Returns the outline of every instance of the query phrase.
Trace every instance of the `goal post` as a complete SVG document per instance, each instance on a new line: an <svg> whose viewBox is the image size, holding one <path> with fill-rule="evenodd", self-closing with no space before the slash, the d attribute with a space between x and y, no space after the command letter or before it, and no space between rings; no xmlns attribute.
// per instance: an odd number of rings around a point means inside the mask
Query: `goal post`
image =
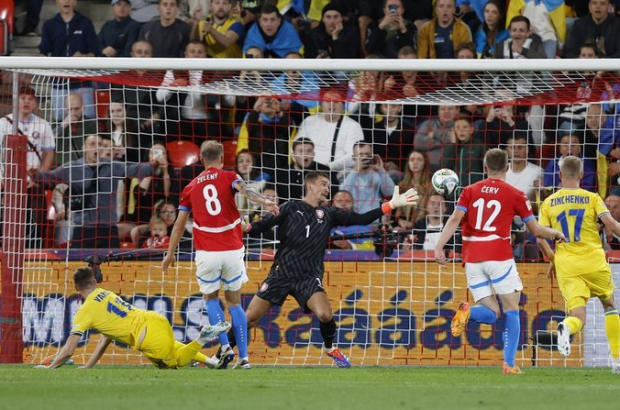
<svg viewBox="0 0 620 410"><path fill-rule="evenodd" d="M314 168L328 171L334 186L331 197L341 190L351 192L353 210L362 211L389 196L395 184L414 186L423 192L423 204L364 227L334 230L326 255L324 284L339 327L336 342L355 365L501 365L503 319L493 326L471 324L461 338L450 336L450 322L457 300L471 300L461 262L459 237L445 249L453 263L440 270L429 251L456 198L437 198L427 183L435 168L453 168L465 186L482 178L482 155L492 146L506 149L514 163L527 164L527 171L514 179L528 190L535 208L558 186L556 159L568 153L582 156L588 165L588 188L620 206L620 167L615 149L620 143L618 60L392 60L37 58L0 58L3 74L0 101L2 250L0 362L42 363L55 355L68 336L73 315L80 304L71 282L72 269L89 263L100 270L104 286L137 306L160 312L171 321L177 341L191 341L208 321L195 276L190 226L178 256L180 263L165 277L160 268L163 239L149 232L157 224L171 228L182 188L200 171L198 146L206 139L216 139L225 146L225 167L237 170L251 185L282 202L302 198L304 172ZM575 340L575 354L565 361L553 348L550 335L567 312L556 284L545 276L547 266L518 220L512 238L524 287L519 365L566 366L607 365L603 316L590 301L589 328ZM290 300L270 311L251 332L250 351L253 363L285 365L331 365L322 348L318 321ZM245 307L268 273L279 244L277 231L246 238L249 283L242 289ZM115 343L103 364L145 363L138 353ZM75 362L82 363L92 354L98 335L91 332L82 339ZM349 176L368 165L383 178L370 183ZM253 219L265 214L239 197L237 207ZM369 144L375 159L364 165L358 141ZM617 261L616 238L605 238L611 262ZM21 132L8 132L11 112ZM613 262L614 280L620 279L620 267ZM333 142L344 135L348 143Z"/></svg>

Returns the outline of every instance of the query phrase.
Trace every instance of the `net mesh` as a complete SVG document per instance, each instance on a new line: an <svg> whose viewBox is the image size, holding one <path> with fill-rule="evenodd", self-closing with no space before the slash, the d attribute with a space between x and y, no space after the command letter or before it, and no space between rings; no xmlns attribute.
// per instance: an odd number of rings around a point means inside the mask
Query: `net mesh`
<svg viewBox="0 0 620 410"><path fill-rule="evenodd" d="M557 159L569 153L582 156L586 163L585 187L605 197L613 213L618 185L616 98L620 83L614 73L571 72L433 73L358 71L325 71L267 72L213 72L150 70L7 70L3 72L0 129L3 138L2 159L2 305L6 313L11 299L18 299L21 341L2 327L2 355L15 343L26 362L40 363L52 358L69 334L71 320L80 303L73 289L71 272L87 263L100 270L104 286L139 307L160 312L171 321L177 341L191 341L209 320L193 272L191 226L181 242L178 266L165 277L159 268L166 239L150 233L159 222L168 232L175 219L179 193L200 171L198 148L206 138L219 139L225 146L225 167L237 170L251 185L282 202L302 198L304 173L310 169L327 169L332 177L332 199L341 188L353 193L353 203L335 203L362 212L391 196L390 186L415 187L424 195L419 207L394 214L371 226L336 230L326 252L325 285L339 328L335 343L358 365L436 364L501 365L503 319L492 326L471 324L463 338L449 335L456 301L471 299L459 260L459 235L445 250L455 262L441 270L429 255L442 224L453 208L455 199L432 196L430 174L443 166L455 170L464 186L482 178L482 158L487 148L505 147L513 161L512 183L529 194L535 207L558 186ZM574 355L566 361L552 349L549 334L565 314L565 306L555 283L544 276L547 267L519 220L514 223L513 246L524 285L520 362L544 365L601 365L608 352L599 339L604 326L599 317L591 331L576 338ZM333 363L322 350L318 319L303 312L292 299L275 308L251 331L250 352L254 363L288 365ZM246 239L249 281L242 292L245 307L268 273L279 243L276 231ZM366 165L352 147L359 139L371 144L375 172L382 168L389 181L368 183L351 175ZM147 363L136 351L115 343L103 359L103 363ZM16 159L6 142L9 134L25 134L30 142L23 159ZM100 336L90 331L81 342L75 361L86 362ZM265 213L238 197L238 208L254 220ZM605 245L613 258L620 241L605 235ZM17 98L18 130L14 133L11 104ZM23 179L8 169L13 163L24 167ZM150 163L161 156L167 159L152 169ZM332 151L334 135L344 142Z"/></svg>

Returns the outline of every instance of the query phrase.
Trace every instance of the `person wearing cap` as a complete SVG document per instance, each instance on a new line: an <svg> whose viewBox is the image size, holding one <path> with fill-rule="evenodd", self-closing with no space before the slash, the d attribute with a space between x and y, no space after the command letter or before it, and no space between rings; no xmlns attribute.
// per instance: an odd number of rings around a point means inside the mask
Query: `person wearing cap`
<svg viewBox="0 0 620 410"><path fill-rule="evenodd" d="M322 10L322 15L320 24L311 31L311 43L305 45L305 54L306 58L355 58L358 56L360 39L358 30L356 26L345 24L342 4L337 0L326 5Z"/></svg>
<svg viewBox="0 0 620 410"><path fill-rule="evenodd" d="M415 25L404 17L405 11L402 0L385 0L383 10L384 15L382 19L376 22L371 23L369 27L369 33L366 41L365 48L367 55L380 55L386 58L398 58L398 53L399 49L408 46L416 48L417 30Z"/></svg>
<svg viewBox="0 0 620 410"><path fill-rule="evenodd" d="M131 0L111 0L112 10L114 18L106 22L101 29L98 35L99 41L102 51L102 55L108 57L130 57L132 45L137 39L140 28L140 24L130 17L132 6Z"/></svg>

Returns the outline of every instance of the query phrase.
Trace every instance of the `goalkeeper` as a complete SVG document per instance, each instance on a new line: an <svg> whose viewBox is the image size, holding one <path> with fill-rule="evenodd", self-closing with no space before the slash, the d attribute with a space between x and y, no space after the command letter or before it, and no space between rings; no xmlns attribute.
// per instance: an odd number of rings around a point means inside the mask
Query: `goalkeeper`
<svg viewBox="0 0 620 410"><path fill-rule="evenodd" d="M198 338L186 345L175 341L172 328L167 319L158 313L137 308L128 303L112 292L98 287L92 269L88 267L77 268L73 275L74 286L84 301L74 317L71 333L64 346L49 366L41 365L37 368L59 368L71 358L84 333L91 328L99 331L102 335L93 355L83 368L92 368L102 356L112 340L126 344L140 351L158 368L174 368L187 366L193 359L206 364L208 360L204 354L200 353L202 346L230 328L230 322L221 322L203 328Z"/></svg>
<svg viewBox="0 0 620 410"><path fill-rule="evenodd" d="M323 258L330 236L330 231L336 226L366 225L402 206L415 206L418 199L417 191L410 189L405 194L400 194L396 186L392 199L380 207L361 214L323 205L327 202L330 194L330 177L324 172L311 171L307 174L305 180L305 197L300 201L291 201L283 205L278 216L269 215L253 224L246 227L246 232L258 233L269 230L278 224L278 238L280 242L271 270L246 310L248 329L253 326L275 305L281 306L288 296L292 295L298 303L307 313L313 312L320 321L320 329L327 355L333 359L338 367L350 367L349 359L335 347L333 342L337 330L331 307L322 282L324 271ZM231 346L236 343L229 332Z"/></svg>

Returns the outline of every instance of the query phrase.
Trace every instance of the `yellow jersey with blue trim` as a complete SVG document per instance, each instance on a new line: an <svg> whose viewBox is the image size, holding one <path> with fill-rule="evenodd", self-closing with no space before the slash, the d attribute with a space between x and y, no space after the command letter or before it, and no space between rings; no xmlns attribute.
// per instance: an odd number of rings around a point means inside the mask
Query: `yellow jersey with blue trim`
<svg viewBox="0 0 620 410"><path fill-rule="evenodd" d="M213 58L242 58L242 52L241 45L237 42L234 43L227 47L219 43L213 35L207 34L204 36L201 35L207 51L207 56ZM215 22L213 16L210 16L213 22L214 29L220 34L225 35L230 31L232 31L242 38L244 34L244 26L238 19L231 17L228 18L221 23ZM199 21L199 33L204 33L204 21Z"/></svg>
<svg viewBox="0 0 620 410"><path fill-rule="evenodd" d="M540 209L539 224L551 227L564 233L567 242L556 243L556 252L555 263L558 275L567 276L575 276L604 268L607 263L598 228L597 219L609 212L602 199L598 194L579 188L563 188L545 199Z"/></svg>
<svg viewBox="0 0 620 410"><path fill-rule="evenodd" d="M70 334L75 334L82 335L89 329L94 329L116 341L124 343L132 347L136 348L138 343L139 337L147 319L147 311L137 308L124 300L111 291L100 288L95 288L86 298L83 303L78 309L74 318Z"/></svg>

